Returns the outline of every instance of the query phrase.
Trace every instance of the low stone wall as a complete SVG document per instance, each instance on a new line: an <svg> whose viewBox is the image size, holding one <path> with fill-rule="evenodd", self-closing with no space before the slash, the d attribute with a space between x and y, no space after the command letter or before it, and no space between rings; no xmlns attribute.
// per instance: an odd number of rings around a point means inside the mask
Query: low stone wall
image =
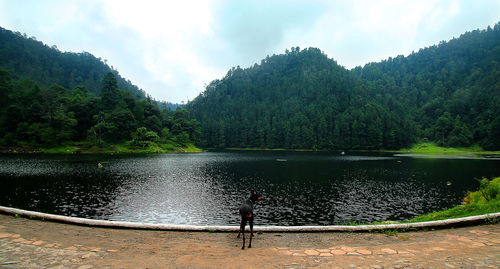
<svg viewBox="0 0 500 269"><path fill-rule="evenodd" d="M259 232L365 232L381 230L401 230L431 228L442 228L471 225L484 223L491 219L500 218L500 212L488 214L459 218L424 222L369 225L356 225L358 226L348 225L306 226L254 226L254 231ZM0 206L0 213L15 215L71 224L100 227L135 229L179 231L194 231L217 232L238 232L239 226L203 226L189 225L159 224L132 222L98 220L64 216L37 212L8 207Z"/></svg>

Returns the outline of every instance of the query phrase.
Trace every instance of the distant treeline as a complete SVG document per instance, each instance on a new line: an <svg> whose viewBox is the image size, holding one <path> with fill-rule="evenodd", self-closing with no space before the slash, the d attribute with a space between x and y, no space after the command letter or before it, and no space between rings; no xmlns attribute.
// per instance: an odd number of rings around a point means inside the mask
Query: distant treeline
<svg viewBox="0 0 500 269"><path fill-rule="evenodd" d="M281 55L267 56L261 63L245 69L238 67L231 69L224 78L211 82L203 93L187 105L187 109L201 124L201 145L207 147L235 147L333 149L398 149L406 147L419 140L429 140L448 147L468 146L476 144L486 149L500 150L500 23L492 28L468 32L455 39L413 53L406 57L402 56L348 70L338 64L316 48L300 49L296 47Z"/></svg>
<svg viewBox="0 0 500 269"><path fill-rule="evenodd" d="M131 92L119 89L115 75L110 72L103 78L96 95L82 85L70 90L56 84L49 87L42 87L32 80L19 78L13 73L0 69L0 134L0 146L26 146L35 147L42 146L49 147L75 141L87 141L98 145L105 143L121 143L129 140L140 146L148 141L152 142L165 143L171 140L182 145L197 142L200 130L198 122L189 118L188 112L183 108L172 112L164 102L161 108L157 102L149 98L140 99Z"/></svg>

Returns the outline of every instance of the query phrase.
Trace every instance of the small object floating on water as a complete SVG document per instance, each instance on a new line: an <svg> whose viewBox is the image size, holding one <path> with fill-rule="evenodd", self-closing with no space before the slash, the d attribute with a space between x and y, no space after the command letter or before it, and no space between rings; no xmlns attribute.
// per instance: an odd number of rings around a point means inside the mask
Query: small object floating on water
<svg viewBox="0 0 500 269"><path fill-rule="evenodd" d="M286 162L288 160L286 159L276 159L276 161L282 162Z"/></svg>
<svg viewBox="0 0 500 269"><path fill-rule="evenodd" d="M451 186L453 184L449 181L448 180L446 184L448 185L446 186Z"/></svg>
<svg viewBox="0 0 500 269"><path fill-rule="evenodd" d="M345 152L343 151L339 154L344 155L345 155Z"/></svg>
<svg viewBox="0 0 500 269"><path fill-rule="evenodd" d="M99 162L97 166L99 167L97 168L102 168L104 166L100 163Z"/></svg>

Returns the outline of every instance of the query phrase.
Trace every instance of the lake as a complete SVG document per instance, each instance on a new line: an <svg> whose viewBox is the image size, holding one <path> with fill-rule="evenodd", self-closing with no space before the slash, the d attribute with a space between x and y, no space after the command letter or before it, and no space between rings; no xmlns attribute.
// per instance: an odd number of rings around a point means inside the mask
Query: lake
<svg viewBox="0 0 500 269"><path fill-rule="evenodd" d="M380 153L347 153L343 155L337 152L240 151L223 151L194 154L118 155L0 155L0 205L55 214L107 220L175 224L214 225L239 225L238 207L248 196L252 188L263 194L264 199L255 206L256 225L324 225L393 220L404 220L418 215L459 205L468 190L476 190L478 186L477 178L500 176L500 160L481 158L474 159L428 158Z"/></svg>

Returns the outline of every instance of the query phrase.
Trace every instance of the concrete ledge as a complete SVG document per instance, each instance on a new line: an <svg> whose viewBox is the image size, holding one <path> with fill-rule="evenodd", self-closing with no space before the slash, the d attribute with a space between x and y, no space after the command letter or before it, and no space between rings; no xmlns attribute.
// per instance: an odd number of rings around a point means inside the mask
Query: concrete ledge
<svg viewBox="0 0 500 269"><path fill-rule="evenodd" d="M402 223L390 224L349 226L345 225L309 226L254 226L254 231L259 232L365 232L381 230L401 230L431 228L441 228L461 226L472 225L484 223L491 219L500 218L500 212L488 214L459 218L424 222L410 223ZM138 229L177 231L197 231L220 232L238 232L239 226L205 226L187 225L159 224L132 222L98 220L64 216L37 212L8 207L0 206L0 213L15 215L71 224L100 227Z"/></svg>

